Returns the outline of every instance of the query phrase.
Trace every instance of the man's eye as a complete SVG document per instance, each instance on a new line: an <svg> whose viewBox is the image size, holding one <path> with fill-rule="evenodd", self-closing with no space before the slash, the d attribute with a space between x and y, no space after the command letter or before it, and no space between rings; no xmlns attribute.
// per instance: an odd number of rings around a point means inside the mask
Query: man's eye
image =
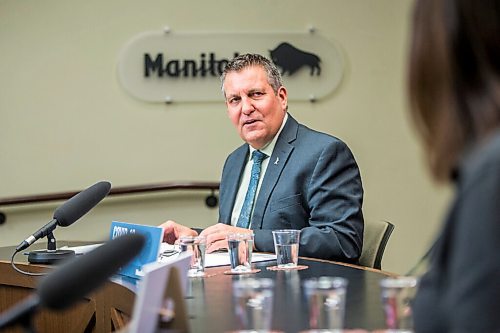
<svg viewBox="0 0 500 333"><path fill-rule="evenodd" d="M239 98L230 98L228 102L231 104L234 104L238 102L239 100Z"/></svg>

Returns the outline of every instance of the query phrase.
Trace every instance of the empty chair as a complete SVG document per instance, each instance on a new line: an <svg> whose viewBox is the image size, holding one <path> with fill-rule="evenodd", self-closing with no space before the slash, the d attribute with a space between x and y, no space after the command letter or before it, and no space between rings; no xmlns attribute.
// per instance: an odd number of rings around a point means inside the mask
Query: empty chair
<svg viewBox="0 0 500 333"><path fill-rule="evenodd" d="M394 228L393 224L387 221L371 221L364 224L364 239L362 252L359 261L360 265L377 269L381 269L381 263L384 251L389 238Z"/></svg>

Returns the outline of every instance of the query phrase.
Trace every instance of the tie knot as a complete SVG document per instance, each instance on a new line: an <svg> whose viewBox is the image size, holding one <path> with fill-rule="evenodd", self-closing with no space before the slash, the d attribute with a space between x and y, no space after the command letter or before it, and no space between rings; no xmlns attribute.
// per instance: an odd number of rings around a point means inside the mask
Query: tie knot
<svg viewBox="0 0 500 333"><path fill-rule="evenodd" d="M267 157L267 155L266 154L258 150L255 150L252 154L252 161L253 159L254 163L258 163L263 162L261 161Z"/></svg>

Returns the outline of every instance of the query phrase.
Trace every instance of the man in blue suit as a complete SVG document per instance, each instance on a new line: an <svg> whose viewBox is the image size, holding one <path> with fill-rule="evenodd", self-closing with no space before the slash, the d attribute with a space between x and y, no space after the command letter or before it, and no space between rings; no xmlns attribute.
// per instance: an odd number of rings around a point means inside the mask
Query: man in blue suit
<svg viewBox="0 0 500 333"><path fill-rule="evenodd" d="M255 234L254 246L257 251L274 252L272 230L283 229L301 229L299 255L310 257L356 263L361 253L363 238L363 218L362 211L363 191L359 170L351 152L345 143L332 136L312 130L297 122L287 111L287 92L278 69L267 58L254 54L245 54L235 58L226 67L222 76L222 86L230 119L245 143L228 156L223 169L220 190L219 223L203 230L201 234L207 237L208 252L227 247L226 234L234 232ZM165 241L172 243L180 236L196 234L193 230L168 220L162 225L165 229ZM261 156L258 160L252 157L257 154Z"/></svg>

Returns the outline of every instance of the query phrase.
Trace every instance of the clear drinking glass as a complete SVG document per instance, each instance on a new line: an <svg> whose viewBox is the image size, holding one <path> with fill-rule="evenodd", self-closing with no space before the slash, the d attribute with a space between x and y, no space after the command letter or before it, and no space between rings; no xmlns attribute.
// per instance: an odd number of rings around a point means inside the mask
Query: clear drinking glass
<svg viewBox="0 0 500 333"><path fill-rule="evenodd" d="M385 278L380 281L382 302L384 310L386 325L388 332L413 332L413 327L412 304L415 294L418 281L417 277L407 276L408 277Z"/></svg>
<svg viewBox="0 0 500 333"><path fill-rule="evenodd" d="M252 269L251 265L252 261L252 253L253 249L254 235L249 233L232 233L227 236L229 254L231 266L231 273L249 273Z"/></svg>
<svg viewBox="0 0 500 333"><path fill-rule="evenodd" d="M203 236L184 236L179 239L179 245L182 252L186 251L192 253L192 256L189 270L188 271L188 277L201 277L205 276L205 260L206 242L206 238Z"/></svg>
<svg viewBox="0 0 500 333"><path fill-rule="evenodd" d="M310 332L341 332L344 327L345 305L348 280L340 277L328 277L323 277L306 279L303 284L309 307L309 320Z"/></svg>
<svg viewBox="0 0 500 333"><path fill-rule="evenodd" d="M238 321L238 326L239 332L261 332L270 331L272 319L273 301L273 295L274 283L272 279L264 278L257 279L255 278L244 278L244 279L233 282L233 295L235 303L234 309L236 317Z"/></svg>
<svg viewBox="0 0 500 333"><path fill-rule="evenodd" d="M300 230L289 229L289 230L272 230L277 260L277 266L280 268L296 268L298 261L299 246L300 234Z"/></svg>

